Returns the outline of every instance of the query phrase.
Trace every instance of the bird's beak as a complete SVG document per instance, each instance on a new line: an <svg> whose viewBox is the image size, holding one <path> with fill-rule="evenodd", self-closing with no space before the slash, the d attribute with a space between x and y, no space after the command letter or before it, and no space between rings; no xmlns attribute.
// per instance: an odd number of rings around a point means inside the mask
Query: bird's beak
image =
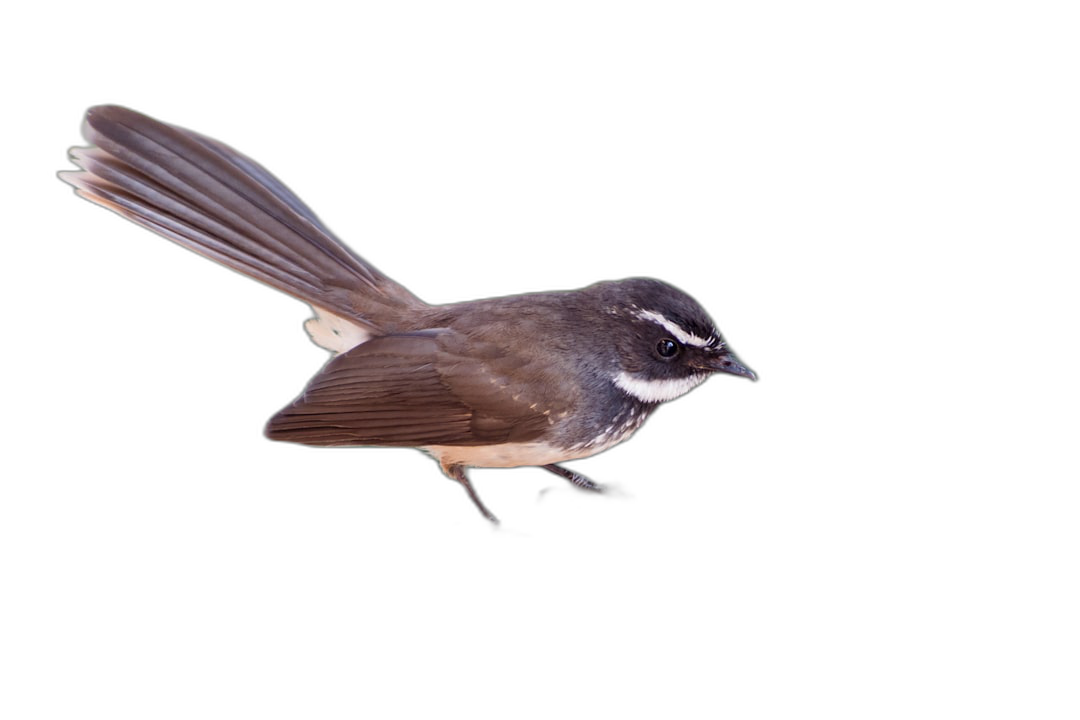
<svg viewBox="0 0 1080 720"><path fill-rule="evenodd" d="M733 354L726 351L715 354L710 354L706 359L703 369L714 371L723 372L748 378L753 381L757 380L756 374L748 368Z"/></svg>

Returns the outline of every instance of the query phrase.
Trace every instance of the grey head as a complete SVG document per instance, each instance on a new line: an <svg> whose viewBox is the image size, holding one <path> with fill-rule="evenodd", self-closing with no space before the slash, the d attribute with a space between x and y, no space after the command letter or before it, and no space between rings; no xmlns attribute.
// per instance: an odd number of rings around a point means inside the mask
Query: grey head
<svg viewBox="0 0 1080 720"><path fill-rule="evenodd" d="M697 301L684 292L662 281L646 278L634 278L625 280L601 283L588 288L599 296L607 319L606 332L615 340L611 365L611 379L619 389L639 401L651 404L665 402L685 394L716 372L724 372L756 380L756 375L733 354L713 321Z"/></svg>

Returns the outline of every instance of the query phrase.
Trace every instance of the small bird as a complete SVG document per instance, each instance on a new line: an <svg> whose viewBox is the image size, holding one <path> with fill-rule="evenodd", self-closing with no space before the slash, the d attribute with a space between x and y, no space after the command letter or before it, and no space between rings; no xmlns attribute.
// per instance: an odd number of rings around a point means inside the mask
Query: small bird
<svg viewBox="0 0 1080 720"><path fill-rule="evenodd" d="M757 379L731 351L710 317L691 296L657 279L637 278L602 282L577 290L534 293L442 305L427 304L352 251L290 190L262 166L219 141L116 105L88 109L82 131L90 146L70 149L71 160L82 170L59 173L79 195L196 252L308 303L315 313L304 325L313 341L333 354L296 399L270 419L264 431L270 439L316 446L387 446L420 448L435 458L447 476L461 485L484 518L499 522L481 501L467 475L467 467L540 466L585 490L601 491L603 486L559 464L599 453L629 438L659 405L689 392L717 371Z"/></svg>

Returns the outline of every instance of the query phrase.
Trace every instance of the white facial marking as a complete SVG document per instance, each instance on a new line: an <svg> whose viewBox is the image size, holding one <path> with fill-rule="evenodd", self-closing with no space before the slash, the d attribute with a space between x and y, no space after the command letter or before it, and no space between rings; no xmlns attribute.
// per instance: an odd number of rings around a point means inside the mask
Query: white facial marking
<svg viewBox="0 0 1080 720"><path fill-rule="evenodd" d="M708 377L704 373L683 378L671 379L643 379L621 371L614 379L616 386L639 400L652 403L665 402L676 398L688 392L700 384Z"/></svg>
<svg viewBox="0 0 1080 720"><path fill-rule="evenodd" d="M710 338L703 338L695 334L688 332L666 317L659 313L652 311L637 311L637 317L656 323L667 330L677 340L682 344L702 348L709 347L717 344L718 339L714 337Z"/></svg>

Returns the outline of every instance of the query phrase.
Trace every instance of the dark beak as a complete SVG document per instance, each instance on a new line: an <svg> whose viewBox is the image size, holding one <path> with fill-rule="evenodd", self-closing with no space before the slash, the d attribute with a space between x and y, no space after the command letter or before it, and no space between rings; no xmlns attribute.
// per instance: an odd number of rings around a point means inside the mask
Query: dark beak
<svg viewBox="0 0 1080 720"><path fill-rule="evenodd" d="M753 381L757 380L756 374L744 365L739 360L734 354L725 351L715 354L711 354L707 357L704 368L713 371L723 372L748 378Z"/></svg>

